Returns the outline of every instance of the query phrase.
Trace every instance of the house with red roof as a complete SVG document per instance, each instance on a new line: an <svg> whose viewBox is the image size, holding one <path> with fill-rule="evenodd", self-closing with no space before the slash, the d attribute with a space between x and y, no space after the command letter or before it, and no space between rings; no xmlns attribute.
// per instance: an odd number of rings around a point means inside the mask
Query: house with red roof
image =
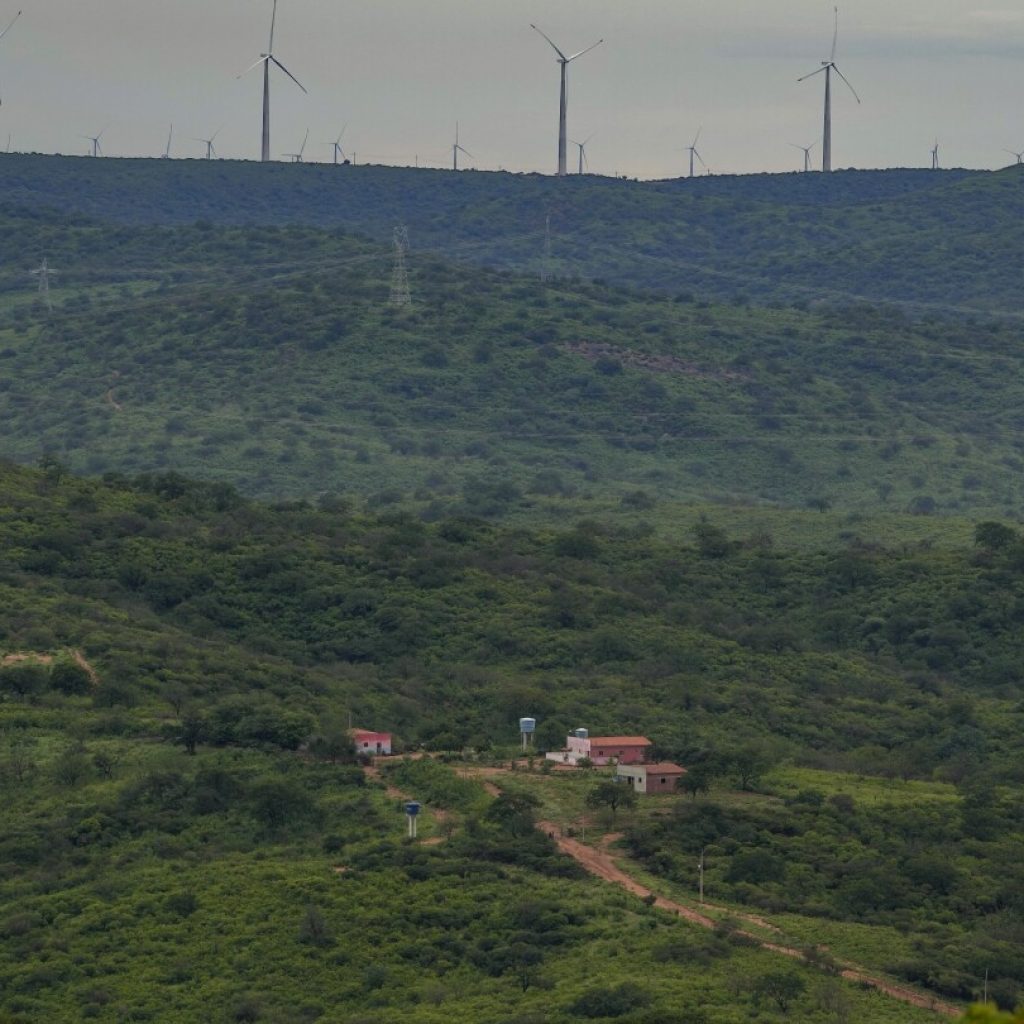
<svg viewBox="0 0 1024 1024"><path fill-rule="evenodd" d="M647 761L652 742L644 736L606 736L590 737L586 729L578 729L567 738L566 750L549 752L546 756L549 760L572 765L583 759L587 759L596 765L621 764L639 764Z"/></svg>
<svg viewBox="0 0 1024 1024"><path fill-rule="evenodd" d="M362 756L390 755L392 751L392 734L353 728L350 732L355 748L355 754Z"/></svg>

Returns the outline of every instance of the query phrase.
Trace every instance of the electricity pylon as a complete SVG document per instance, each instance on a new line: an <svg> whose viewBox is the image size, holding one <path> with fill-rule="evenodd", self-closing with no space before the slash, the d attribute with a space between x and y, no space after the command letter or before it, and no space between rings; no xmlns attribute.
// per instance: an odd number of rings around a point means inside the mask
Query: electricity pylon
<svg viewBox="0 0 1024 1024"><path fill-rule="evenodd" d="M39 284L38 289L39 293L46 305L49 312L53 313L53 306L50 294L50 277L58 272L48 266L48 260L44 256L41 266L37 269L30 272L32 275L37 276Z"/></svg>
<svg viewBox="0 0 1024 1024"><path fill-rule="evenodd" d="M407 255L409 251L409 242L408 231L405 226L399 226L394 228L393 239L394 260L390 296L390 305L397 307L408 307L412 305L412 301L407 264Z"/></svg>

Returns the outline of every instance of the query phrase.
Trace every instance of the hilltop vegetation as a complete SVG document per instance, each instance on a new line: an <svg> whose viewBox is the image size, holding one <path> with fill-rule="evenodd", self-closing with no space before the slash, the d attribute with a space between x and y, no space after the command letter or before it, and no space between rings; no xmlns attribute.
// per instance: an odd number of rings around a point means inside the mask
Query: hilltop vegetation
<svg viewBox="0 0 1024 1024"><path fill-rule="evenodd" d="M963 308L1019 315L1023 311L1017 269L1024 255L1016 233L1005 228L1024 214L1021 168L1009 168L1001 173L909 170L712 178L643 183L589 176L557 180L545 176L372 167L295 166L219 161L100 160L0 154L0 187L8 201L27 209L51 207L123 224L183 224L202 220L217 224L341 226L387 241L396 222L407 224L416 248L433 249L465 262L537 271L543 254L546 216L551 215L556 273L602 279L673 294L686 290L729 301L740 295L755 302L888 301L919 309Z"/></svg>
<svg viewBox="0 0 1024 1024"><path fill-rule="evenodd" d="M272 497L342 494L360 503L414 508L431 520L455 513L542 521L592 511L672 527L679 503L747 504L863 514L1019 516L1024 505L1017 413L1024 395L1019 329L998 323L914 322L899 313L859 305L809 311L713 305L686 295L666 300L594 283L555 283L456 266L428 256L413 256L414 308L405 312L388 306L389 251L363 238L310 228L111 227L39 212L32 216L7 211L3 245L9 264L28 266L43 251L61 271L51 317L24 290L27 274L9 272L0 316L0 453L32 463L46 452L89 474L172 470L232 484L247 494Z"/></svg>

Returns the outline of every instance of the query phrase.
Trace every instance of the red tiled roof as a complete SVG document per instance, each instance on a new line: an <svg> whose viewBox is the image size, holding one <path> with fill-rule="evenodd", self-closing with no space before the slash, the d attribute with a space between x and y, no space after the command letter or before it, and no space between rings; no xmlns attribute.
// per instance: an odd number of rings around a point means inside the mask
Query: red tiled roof
<svg viewBox="0 0 1024 1024"><path fill-rule="evenodd" d="M652 745L651 741L645 737L641 736L614 736L610 737L590 737L591 747L627 747L648 746Z"/></svg>
<svg viewBox="0 0 1024 1024"><path fill-rule="evenodd" d="M390 737L389 733L373 731L374 730L356 729L352 729L350 734L354 737Z"/></svg>
<svg viewBox="0 0 1024 1024"><path fill-rule="evenodd" d="M636 766L645 768L648 774L658 774L663 775L680 774L684 774L688 771L682 767L672 763L660 763L656 764L652 764Z"/></svg>

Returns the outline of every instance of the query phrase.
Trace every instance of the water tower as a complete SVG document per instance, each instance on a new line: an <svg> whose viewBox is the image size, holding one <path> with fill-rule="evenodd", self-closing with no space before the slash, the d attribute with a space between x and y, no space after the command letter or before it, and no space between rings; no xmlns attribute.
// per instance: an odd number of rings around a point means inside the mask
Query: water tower
<svg viewBox="0 0 1024 1024"><path fill-rule="evenodd" d="M414 801L409 801L405 806L408 824L408 837L414 839L417 837L417 822L418 816L421 810L421 804Z"/></svg>
<svg viewBox="0 0 1024 1024"><path fill-rule="evenodd" d="M522 748L525 753L536 730L537 723L535 718L527 717L522 717L519 721L522 743Z"/></svg>
<svg viewBox="0 0 1024 1024"><path fill-rule="evenodd" d="M589 733L588 729L584 728L578 728L574 730L574 735L576 739L585 740L589 738Z"/></svg>

